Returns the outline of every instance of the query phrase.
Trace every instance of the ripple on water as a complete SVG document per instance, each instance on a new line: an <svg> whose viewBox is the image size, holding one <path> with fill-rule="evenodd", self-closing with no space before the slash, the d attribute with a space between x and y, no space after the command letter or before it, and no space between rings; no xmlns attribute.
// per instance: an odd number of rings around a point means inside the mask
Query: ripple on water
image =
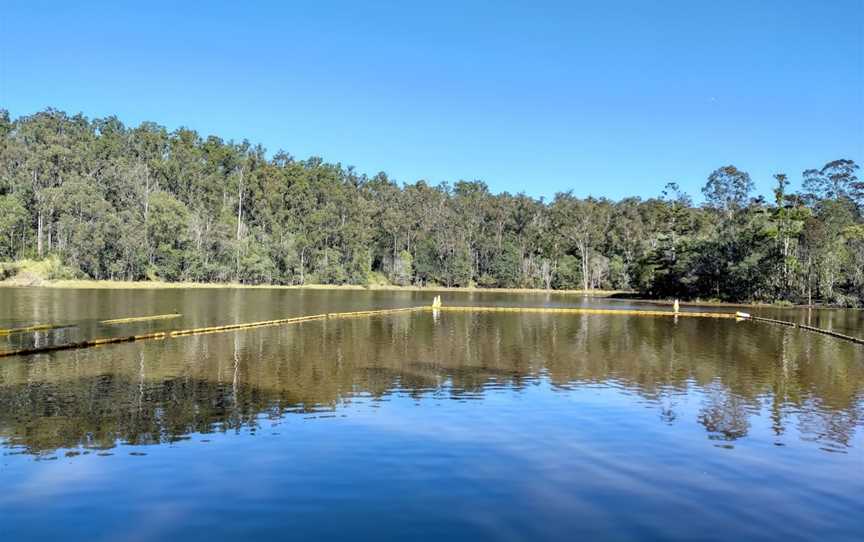
<svg viewBox="0 0 864 542"><path fill-rule="evenodd" d="M164 529L149 539L190 539L195 531L212 538L286 535L310 539L336 538L348 526L357 538L416 538L418 533L438 533L441 538L594 539L620 534L620 539L855 539L864 482L855 474L863 448L864 368L859 354L822 337L724 321L502 314L419 314L255 330L9 360L0 366L0 438L5 444L3 510L15 519L4 524L13 540L32 535L89 539L163 507L174 515L152 523ZM280 307L267 306L265 297L231 315L237 322L266 312L339 310L337 298L277 296ZM225 293L211 293L212 299L193 294L181 311L190 327L208 320ZM95 514L76 514L33 491L37 485L73 498ZM108 294L93 305L117 313ZM166 312L157 293L152 311Z"/></svg>

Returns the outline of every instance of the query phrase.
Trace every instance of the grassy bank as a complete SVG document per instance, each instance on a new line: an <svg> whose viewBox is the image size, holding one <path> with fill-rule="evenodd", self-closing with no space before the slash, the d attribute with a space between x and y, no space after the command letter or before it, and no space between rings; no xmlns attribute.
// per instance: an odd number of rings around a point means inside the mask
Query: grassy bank
<svg viewBox="0 0 864 542"><path fill-rule="evenodd" d="M553 290L512 288L480 288L429 286L363 285L338 285L318 284L296 285L252 285L233 283L164 282L160 281L122 281L75 279L43 279L36 281L14 277L0 282L0 287L34 287L80 289L168 289L205 288L280 289L331 290L360 291L409 291L432 292L491 292L514 293L549 293L606 297L624 292L605 290Z"/></svg>
<svg viewBox="0 0 864 542"><path fill-rule="evenodd" d="M267 284L255 285L227 282L169 282L157 280L129 281L107 280L93 280L82 277L81 272L63 265L57 257L49 257L42 260L21 260L13 262L0 262L0 287L33 287L79 289L178 289L203 288L286 289L377 291L476 292L543 293L551 292L543 289L456 287L433 286L400 286L389 284L383 276L377 273L370 274L369 284L359 285L308 284L304 285L277 285ZM633 293L613 290L555 290L554 293L606 297L618 294L624 295Z"/></svg>
<svg viewBox="0 0 864 542"><path fill-rule="evenodd" d="M32 287L58 289L124 289L129 290L160 289L265 289L298 290L367 291L439 292L543 294L557 294L573 296L605 297L638 304L671 305L673 300L642 298L635 297L633 292L609 290L554 290L519 288L482 288L427 286L367 285L338 285L318 284L296 285L251 285L235 283L209 283L187 282L92 280L84 279L51 279L41 280L36 283L14 279L0 280L0 288L9 288ZM754 307L801 308L801 305L758 303L735 303L712 300L680 301L681 306ZM813 308L831 308L823 306Z"/></svg>
<svg viewBox="0 0 864 542"><path fill-rule="evenodd" d="M80 272L77 272L66 266L56 257L49 257L41 260L20 260L12 262L0 262L0 284L28 286L39 285L45 281L58 280L70 280L80 278Z"/></svg>
<svg viewBox="0 0 864 542"><path fill-rule="evenodd" d="M424 286L400 286L388 284L384 281L376 281L366 285L343 285L321 284L293 285L254 285L235 283L212 283L188 282L95 280L80 278L80 274L64 266L56 258L48 258L40 261L26 260L9 263L0 263L0 287L30 287L72 289L277 289L304 290L440 292L485 292L539 294L558 294L576 296L607 297L629 302L659 305L672 304L672 299L656 299L641 297L637 292L614 290L553 290L522 288L495 288ZM713 299L703 300L680 301L682 306L752 307L799 308L807 306L782 303L726 302ZM835 308L817 304L814 308Z"/></svg>

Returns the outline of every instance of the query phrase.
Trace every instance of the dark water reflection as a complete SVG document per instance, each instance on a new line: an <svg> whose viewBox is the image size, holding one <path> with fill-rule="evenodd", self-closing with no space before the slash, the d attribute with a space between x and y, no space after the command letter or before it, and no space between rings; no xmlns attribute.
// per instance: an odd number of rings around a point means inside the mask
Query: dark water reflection
<svg viewBox="0 0 864 542"><path fill-rule="evenodd" d="M551 539L580 537L620 540L669 539L855 540L864 535L864 348L799 330L721 320L526 314L415 313L365 319L338 320L0 360L0 438L6 446L0 469L0 531L6 539L125 539L344 538L346 532L359 538ZM365 308L425 304L423 294L270 291L68 292L17 290L0 292L6 323L66 319L80 325L62 333L99 335ZM480 304L615 304L607 300L499 295L465 299ZM113 331L97 322L108 317L165 312L183 311L183 321L144 323ZM48 333L10 339L16 341L62 340L69 335ZM861 313L836 313L831 320L849 326Z"/></svg>

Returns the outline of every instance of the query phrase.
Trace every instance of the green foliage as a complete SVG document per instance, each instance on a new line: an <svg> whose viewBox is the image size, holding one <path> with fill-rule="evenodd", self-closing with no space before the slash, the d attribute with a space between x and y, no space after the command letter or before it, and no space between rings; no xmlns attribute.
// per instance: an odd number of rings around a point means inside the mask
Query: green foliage
<svg viewBox="0 0 864 542"><path fill-rule="evenodd" d="M582 274L581 263L578 258L572 255L566 254L559 260L555 275L555 279L553 283L554 288L559 289L579 289L582 285Z"/></svg>
<svg viewBox="0 0 864 542"><path fill-rule="evenodd" d="M342 256L340 252L332 248L327 248L318 252L315 259L316 265L314 272L317 280L325 284L345 284L349 282L349 275L342 261Z"/></svg>
<svg viewBox="0 0 864 542"><path fill-rule="evenodd" d="M237 277L239 281L248 284L263 284L272 283L277 271L276 266L269 254L264 243L250 237L240 242L242 246L240 247Z"/></svg>
<svg viewBox="0 0 864 542"><path fill-rule="evenodd" d="M801 302L810 300L864 306L864 190L855 162L840 159L803 173L803 191L792 193L788 176L776 174L773 202L751 197L755 185L749 174L731 165L708 174L703 193L706 205L699 207L674 183L668 183L658 198L614 201L559 192L550 203L520 194L492 194L483 181L461 181L433 186L423 181L401 185L380 172L372 178L315 157L300 161L282 151L269 158L262 147L203 136L185 128L171 132L151 122L128 128L115 118L90 120L51 109L15 119L0 110L0 260L57 261L54 271L39 269L41 275L136 280L148 279L287 284L375 284L592 289L634 289L648 296L757 301Z"/></svg>
<svg viewBox="0 0 864 542"><path fill-rule="evenodd" d="M370 271L367 276L365 283L365 285L370 286L388 286L392 284L390 282L384 274L380 272Z"/></svg>
<svg viewBox="0 0 864 542"><path fill-rule="evenodd" d="M512 241L507 241L502 244L500 250L494 250L492 256L491 261L488 266L488 273L481 276L478 280L478 285L486 287L515 288L520 286L521 278L521 267L522 259L518 245Z"/></svg>
<svg viewBox="0 0 864 542"><path fill-rule="evenodd" d="M150 249L148 270L151 277L155 275L167 281L177 280L181 278L188 237L187 231L189 215L186 205L167 192L161 191L155 193L150 197L149 208L149 216L146 225L146 233Z"/></svg>
<svg viewBox="0 0 864 542"><path fill-rule="evenodd" d="M730 165L718 169L711 173L702 191L708 206L724 213L731 213L744 207L747 203L749 197L754 188L754 184L749 174L738 169L734 166Z"/></svg>
<svg viewBox="0 0 864 542"><path fill-rule="evenodd" d="M804 181L803 185L806 197L815 200L821 199L828 200L850 200L860 205L864 204L864 183L857 177L858 165L851 160L842 159L830 162L820 169L808 169L803 173Z"/></svg>
<svg viewBox="0 0 864 542"><path fill-rule="evenodd" d="M0 259L11 259L20 253L20 245L18 241L21 237L29 217L28 212L23 202L15 195L2 195L0 198Z"/></svg>
<svg viewBox="0 0 864 542"><path fill-rule="evenodd" d="M627 265L622 256L620 255L616 255L609 261L608 268L608 283L613 289L626 290L631 288L631 279L627 270Z"/></svg>
<svg viewBox="0 0 864 542"><path fill-rule="evenodd" d="M0 280L11 279L21 284L32 284L37 285L44 280L69 280L82 278L83 274L79 270L63 264L57 256L50 256L41 260L24 259L12 262L0 263Z"/></svg>
<svg viewBox="0 0 864 542"><path fill-rule="evenodd" d="M411 284L414 273L414 267L413 263L414 259L411 253L407 250L402 250L395 262L393 273L394 282L401 286L407 286Z"/></svg>

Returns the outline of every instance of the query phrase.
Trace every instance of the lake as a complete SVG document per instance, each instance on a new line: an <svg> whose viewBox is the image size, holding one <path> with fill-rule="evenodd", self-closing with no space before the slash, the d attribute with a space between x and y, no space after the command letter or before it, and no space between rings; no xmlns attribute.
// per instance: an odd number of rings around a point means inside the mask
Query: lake
<svg viewBox="0 0 864 542"><path fill-rule="evenodd" d="M321 540L332 539L561 540L862 540L864 525L864 346L796 329L736 320L571 314L414 312L364 318L339 319L0 359L0 536L5 540ZM244 289L88 290L0 288L0 329L55 321L72 327L0 337L0 349L332 312L429 305L435 292ZM549 294L444 293L444 305L655 308L652 304ZM749 311L864 336L862 311L758 308ZM107 326L102 319L181 312L176 319ZM732 311L732 307L682 309Z"/></svg>

